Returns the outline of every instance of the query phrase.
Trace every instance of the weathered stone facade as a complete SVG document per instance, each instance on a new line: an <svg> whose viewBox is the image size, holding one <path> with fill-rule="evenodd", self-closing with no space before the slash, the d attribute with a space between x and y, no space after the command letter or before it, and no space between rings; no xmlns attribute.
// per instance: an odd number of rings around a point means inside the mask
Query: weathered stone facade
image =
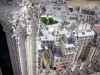
<svg viewBox="0 0 100 75"><path fill-rule="evenodd" d="M36 65L36 42L37 30L38 18L37 20L38 16L37 15L37 10L32 11L30 10L36 9L35 5L33 8L32 3L32 2L27 1L29 0L24 1L26 0L21 1L23 0L11 0L11 2L7 2L7 0L3 3L5 1L2 1L0 0L1 1L0 8L0 21L3 27L3 30L6 34L7 41L10 55L13 71L14 75L37 75L37 70L36 72L37 68L36 70L37 66ZM31 17L33 16L35 17L33 18ZM36 16L37 16L36 18L35 16ZM36 14L33 14L34 13Z"/></svg>

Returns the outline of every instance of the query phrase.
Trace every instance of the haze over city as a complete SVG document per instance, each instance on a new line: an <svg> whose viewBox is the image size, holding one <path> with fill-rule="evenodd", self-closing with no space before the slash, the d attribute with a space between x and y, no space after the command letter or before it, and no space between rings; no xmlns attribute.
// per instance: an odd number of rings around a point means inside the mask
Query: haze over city
<svg viewBox="0 0 100 75"><path fill-rule="evenodd" d="M98 0L92 1L94 0L0 0L0 75L100 75L100 1Z"/></svg>

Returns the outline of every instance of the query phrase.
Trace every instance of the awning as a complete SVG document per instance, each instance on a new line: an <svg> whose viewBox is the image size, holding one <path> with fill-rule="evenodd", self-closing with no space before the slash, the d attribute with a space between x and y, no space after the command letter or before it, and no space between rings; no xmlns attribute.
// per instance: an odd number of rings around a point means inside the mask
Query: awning
<svg viewBox="0 0 100 75"><path fill-rule="evenodd" d="M66 68L66 66L61 66L60 68L63 70L67 69Z"/></svg>

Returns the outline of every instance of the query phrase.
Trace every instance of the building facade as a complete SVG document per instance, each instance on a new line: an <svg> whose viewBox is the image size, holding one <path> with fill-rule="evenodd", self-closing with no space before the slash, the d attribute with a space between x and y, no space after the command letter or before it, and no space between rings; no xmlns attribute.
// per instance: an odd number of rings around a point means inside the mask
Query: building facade
<svg viewBox="0 0 100 75"><path fill-rule="evenodd" d="M76 47L76 52L77 50L73 64L77 64L78 62L78 61L82 60L80 61L85 60L86 60L88 56L91 46L91 44L88 44L93 40L95 33L93 30L83 30L81 31L77 32L79 31L73 32L72 36L74 39ZM76 35L75 36L75 34L76 34ZM74 36L73 37L73 35L74 35ZM78 37L75 37L76 36ZM85 59L85 57L86 57L86 58Z"/></svg>
<svg viewBox="0 0 100 75"><path fill-rule="evenodd" d="M30 2L26 0L0 0L0 21L3 27L3 31L7 34L6 35L9 51L10 57L13 71L14 75L35 75L37 74L37 70L36 67L37 69L36 60L37 62L36 55L36 43L37 29L37 22L35 21L39 21L38 20L36 16L34 20L32 17L29 16L33 16L32 13L37 14L33 12L30 12L31 8L32 10L32 3L34 3L34 1L32 2ZM24 24L22 23L22 20L26 21L28 23ZM36 7L33 7L35 10L33 11L37 11L37 9ZM35 25L30 27L33 29L30 29L29 25ZM26 30L24 26L24 25L26 25ZM34 33L35 31L36 33ZM18 17L19 16L21 17ZM35 34L32 34L33 33Z"/></svg>

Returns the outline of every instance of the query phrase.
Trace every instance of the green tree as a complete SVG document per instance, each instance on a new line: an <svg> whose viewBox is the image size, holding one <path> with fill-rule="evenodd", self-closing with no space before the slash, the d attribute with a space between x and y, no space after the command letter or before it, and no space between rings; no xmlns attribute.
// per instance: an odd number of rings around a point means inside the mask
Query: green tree
<svg viewBox="0 0 100 75"><path fill-rule="evenodd" d="M53 18L49 18L49 23L52 24L53 24Z"/></svg>
<svg viewBox="0 0 100 75"><path fill-rule="evenodd" d="M44 24L48 25L51 24L49 25L54 24L59 22L56 21L52 19L54 18L49 18L47 19L46 17L42 17L41 20Z"/></svg>
<svg viewBox="0 0 100 75"><path fill-rule="evenodd" d="M46 17L42 17L41 20L45 25L46 22Z"/></svg>
<svg viewBox="0 0 100 75"><path fill-rule="evenodd" d="M46 19L46 23L47 25L51 23L50 22L49 19Z"/></svg>

